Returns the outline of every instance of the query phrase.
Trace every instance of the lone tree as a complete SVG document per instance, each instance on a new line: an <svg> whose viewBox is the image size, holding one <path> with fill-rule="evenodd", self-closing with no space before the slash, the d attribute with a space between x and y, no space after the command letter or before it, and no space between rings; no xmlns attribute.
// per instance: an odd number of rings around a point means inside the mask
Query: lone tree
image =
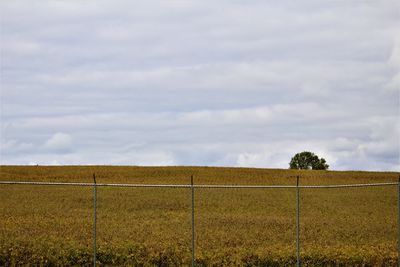
<svg viewBox="0 0 400 267"><path fill-rule="evenodd" d="M289 164L290 165L290 169L303 169L322 170L326 170L330 167L329 166L324 158L319 159L319 157L313 153L308 151L303 151L305 152L298 153L292 158Z"/></svg>

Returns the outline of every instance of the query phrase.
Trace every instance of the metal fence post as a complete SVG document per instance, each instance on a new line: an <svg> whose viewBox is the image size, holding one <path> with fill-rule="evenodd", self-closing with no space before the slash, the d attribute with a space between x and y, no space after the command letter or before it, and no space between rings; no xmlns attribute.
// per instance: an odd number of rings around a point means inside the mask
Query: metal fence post
<svg viewBox="0 0 400 267"><path fill-rule="evenodd" d="M193 178L193 174L191 177L191 219L192 237L192 267L196 266L195 265L195 212L194 214L195 204L194 187Z"/></svg>
<svg viewBox="0 0 400 267"><path fill-rule="evenodd" d="M398 266L400 267L400 176L399 174L398 181Z"/></svg>
<svg viewBox="0 0 400 267"><path fill-rule="evenodd" d="M296 242L297 248L296 246L297 260L297 267L300 267L300 199L299 180L299 176L297 176L296 191Z"/></svg>
<svg viewBox="0 0 400 267"><path fill-rule="evenodd" d="M93 187L93 266L96 267L96 238L97 214L97 193L96 178L94 172L93 174L93 178L94 182Z"/></svg>

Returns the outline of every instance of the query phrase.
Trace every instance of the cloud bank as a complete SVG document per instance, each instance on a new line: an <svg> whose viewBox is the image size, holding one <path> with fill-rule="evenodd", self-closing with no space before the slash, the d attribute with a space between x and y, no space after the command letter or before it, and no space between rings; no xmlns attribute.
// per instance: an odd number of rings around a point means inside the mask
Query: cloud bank
<svg viewBox="0 0 400 267"><path fill-rule="evenodd" d="M400 3L396 1L304 1L297 3L290 1L148 1L42 1L5 0L0 3L1 29L1 141L0 164L102 164L145 165L200 165L287 168L291 157L298 152L310 150L325 158L333 170L399 170L400 132L399 108L400 76Z"/></svg>

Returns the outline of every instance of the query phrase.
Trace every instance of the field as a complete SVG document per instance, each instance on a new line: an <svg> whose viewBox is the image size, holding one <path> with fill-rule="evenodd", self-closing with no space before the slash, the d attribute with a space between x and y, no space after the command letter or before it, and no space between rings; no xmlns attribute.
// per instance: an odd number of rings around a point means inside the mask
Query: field
<svg viewBox="0 0 400 267"><path fill-rule="evenodd" d="M196 206L196 266L293 266L296 261L296 250L295 189L195 189ZM301 250L302 266L397 266L397 186L388 187L329 189L300 189ZM92 187L35 186L29 185L0 185L0 266L28 265L51 266L92 266ZM152 188L111 188L99 187L97 205L97 232L98 266L189 266L191 262L191 198L190 189ZM260 169L195 167L142 167L76 166L48 167L40 166L0 166L1 181L92 182L92 176L94 172L99 183L190 184L190 176L194 175L195 184L286 185L296 185L295 175L300 175L300 185L313 185L394 182L398 181L399 173L366 172L306 171Z"/></svg>

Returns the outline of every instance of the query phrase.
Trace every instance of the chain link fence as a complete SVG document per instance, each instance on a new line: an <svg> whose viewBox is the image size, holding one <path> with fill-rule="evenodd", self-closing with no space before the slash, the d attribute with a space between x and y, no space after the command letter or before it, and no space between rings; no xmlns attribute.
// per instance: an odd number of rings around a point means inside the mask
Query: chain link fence
<svg viewBox="0 0 400 267"><path fill-rule="evenodd" d="M397 251L400 259L400 177L399 182L383 183L353 184L321 185L300 185L300 177L296 176L296 185L220 185L194 184L192 175L190 180L190 184L125 184L103 183L97 183L95 175L93 175L93 183L43 182L4 181L0 181L0 185L15 185L36 186L45 187L49 186L56 187L84 187L92 189L92 212L91 219L92 229L91 234L93 255L93 266L96 266L97 256L98 212L98 189L103 188L140 188L144 189L148 188L159 189L173 188L177 189L190 190L190 229L191 227L190 239L191 265L196 266L196 241L199 236L196 225L198 216L197 203L202 200L198 194L201 190L207 189L212 190L260 190L283 189L295 190L295 199L293 200L295 207L295 224L294 226L296 234L296 263L299 267L301 263L301 257L300 253L302 248L301 238L302 234L301 222L302 216L302 204L305 200L301 196L306 193L306 190L345 190L343 189L351 190L355 188L373 188L396 187L397 191L398 206L397 213L398 232L397 239L398 246ZM202 197L208 193L202 193Z"/></svg>

